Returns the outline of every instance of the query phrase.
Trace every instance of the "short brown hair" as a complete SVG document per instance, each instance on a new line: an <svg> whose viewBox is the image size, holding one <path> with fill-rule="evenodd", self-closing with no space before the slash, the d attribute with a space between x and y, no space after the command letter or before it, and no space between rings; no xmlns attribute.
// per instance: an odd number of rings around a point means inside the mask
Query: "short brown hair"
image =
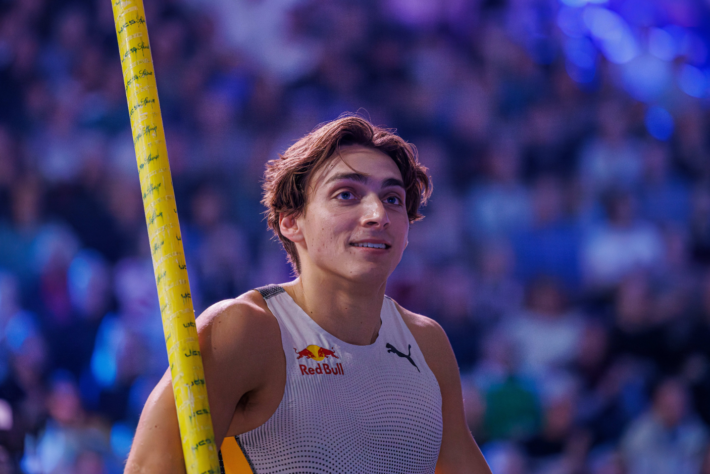
<svg viewBox="0 0 710 474"><path fill-rule="evenodd" d="M268 226L280 240L288 255L288 259L296 273L300 274L300 263L295 244L281 234L279 219L281 214L294 214L299 217L306 207L307 186L311 175L328 161L341 146L358 145L381 151L393 159L402 175L405 188L407 214L410 224L425 217L419 212L420 207L426 203L432 191L432 184L426 168L418 162L417 149L390 130L373 125L364 118L354 115L345 115L333 121L321 124L286 150L278 159L270 160L266 165L263 187L264 193L262 202L267 208L266 214Z"/></svg>

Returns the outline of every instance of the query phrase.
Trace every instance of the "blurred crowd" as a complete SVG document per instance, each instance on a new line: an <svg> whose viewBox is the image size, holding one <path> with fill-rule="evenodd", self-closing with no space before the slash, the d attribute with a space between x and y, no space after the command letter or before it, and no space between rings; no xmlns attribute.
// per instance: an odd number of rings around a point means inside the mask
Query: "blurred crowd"
<svg viewBox="0 0 710 474"><path fill-rule="evenodd" d="M268 234L259 201L263 164L317 125L350 110L391 128L416 146L436 185L425 219L411 228L410 244L386 291L403 306L436 319L447 330L461 369L468 423L496 474L709 474L710 466L710 165L704 78L710 38L701 36L710 19L708 5L690 1L478 0L361 0L144 0L196 314L213 303L265 284L288 281L292 275L279 244ZM141 410L167 363L110 0L0 0L0 473L109 474L121 472Z"/></svg>

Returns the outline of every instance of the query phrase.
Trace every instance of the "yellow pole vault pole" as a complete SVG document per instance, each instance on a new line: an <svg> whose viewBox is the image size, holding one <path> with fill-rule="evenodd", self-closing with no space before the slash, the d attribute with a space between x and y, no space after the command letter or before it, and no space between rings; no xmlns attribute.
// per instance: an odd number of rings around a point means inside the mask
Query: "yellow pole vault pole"
<svg viewBox="0 0 710 474"><path fill-rule="evenodd" d="M178 218L156 85L155 75L142 0L112 0L112 3L141 187L170 368L187 474L219 474L220 468L209 408L203 368Z"/></svg>

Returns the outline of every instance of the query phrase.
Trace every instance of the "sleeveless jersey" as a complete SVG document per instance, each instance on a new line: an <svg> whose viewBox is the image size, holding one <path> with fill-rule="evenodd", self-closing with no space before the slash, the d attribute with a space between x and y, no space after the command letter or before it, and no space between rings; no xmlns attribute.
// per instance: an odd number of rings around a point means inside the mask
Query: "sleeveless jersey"
<svg viewBox="0 0 710 474"><path fill-rule="evenodd" d="M351 345L332 336L311 319L279 285L258 288L279 324L283 349L286 357L286 383L282 401L270 419L260 427L235 437L226 438L221 448L220 455L224 474L251 473L369 473L397 474L434 473L442 437L442 403L439 385L393 301L386 296L381 311L381 326L376 342L366 346Z"/></svg>

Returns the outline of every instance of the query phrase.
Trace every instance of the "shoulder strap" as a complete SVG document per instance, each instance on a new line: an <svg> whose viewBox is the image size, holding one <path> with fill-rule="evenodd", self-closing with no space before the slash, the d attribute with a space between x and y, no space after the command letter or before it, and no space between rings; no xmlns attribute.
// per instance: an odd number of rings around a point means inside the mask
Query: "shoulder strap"
<svg viewBox="0 0 710 474"><path fill-rule="evenodd" d="M270 284L272 285L267 285L262 287L256 288L264 299L266 300L274 296L285 292L284 288L280 286L275 284Z"/></svg>

